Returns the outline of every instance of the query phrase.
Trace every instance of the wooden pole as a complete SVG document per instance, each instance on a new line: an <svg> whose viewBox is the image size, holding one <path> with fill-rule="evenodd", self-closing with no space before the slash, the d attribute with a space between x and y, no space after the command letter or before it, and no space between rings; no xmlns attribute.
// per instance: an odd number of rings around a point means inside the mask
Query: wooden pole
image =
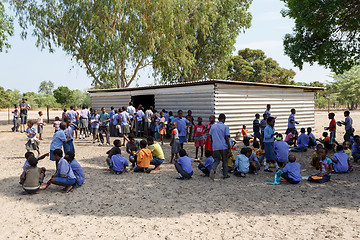
<svg viewBox="0 0 360 240"><path fill-rule="evenodd" d="M330 113L330 98L326 99L328 100L328 113Z"/></svg>
<svg viewBox="0 0 360 240"><path fill-rule="evenodd" d="M49 106L47 106L47 122L49 125L50 121L49 110Z"/></svg>
<svg viewBox="0 0 360 240"><path fill-rule="evenodd" d="M8 105L8 124L10 124L10 107Z"/></svg>

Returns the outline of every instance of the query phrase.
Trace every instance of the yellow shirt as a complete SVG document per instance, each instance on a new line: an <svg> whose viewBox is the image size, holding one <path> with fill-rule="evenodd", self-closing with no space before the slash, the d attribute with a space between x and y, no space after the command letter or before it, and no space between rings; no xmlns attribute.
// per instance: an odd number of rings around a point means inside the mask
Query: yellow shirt
<svg viewBox="0 0 360 240"><path fill-rule="evenodd" d="M161 147L158 143L153 143L155 144L150 145L150 148L151 152L155 157L156 158L161 159L165 159L163 151Z"/></svg>

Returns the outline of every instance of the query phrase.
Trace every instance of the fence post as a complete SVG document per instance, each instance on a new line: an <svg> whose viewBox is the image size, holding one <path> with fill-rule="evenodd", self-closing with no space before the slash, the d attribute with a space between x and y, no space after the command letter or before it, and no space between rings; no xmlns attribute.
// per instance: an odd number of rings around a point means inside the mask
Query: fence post
<svg viewBox="0 0 360 240"><path fill-rule="evenodd" d="M49 106L47 106L47 122L49 125L50 121L49 110Z"/></svg>
<svg viewBox="0 0 360 240"><path fill-rule="evenodd" d="M8 124L10 124L10 108L8 104Z"/></svg>

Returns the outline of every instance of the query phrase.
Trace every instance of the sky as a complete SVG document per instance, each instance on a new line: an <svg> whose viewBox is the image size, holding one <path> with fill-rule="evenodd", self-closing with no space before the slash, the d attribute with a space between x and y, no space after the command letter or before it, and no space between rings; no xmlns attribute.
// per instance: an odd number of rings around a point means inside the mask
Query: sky
<svg viewBox="0 0 360 240"><path fill-rule="evenodd" d="M30 33L26 40L22 40L20 36L21 28L16 23L14 36L8 40L12 47L8 51L8 53L0 52L0 85L6 89L17 89L23 92L33 91L37 92L40 82L45 80L55 82L55 87L62 86L67 86L71 89L77 89L84 90L91 87L92 79L86 74L86 70L78 66L76 62L72 61L70 56L66 55L61 49L57 49L54 53L49 53L48 50L41 50L35 46L35 40ZM284 3L280 0L254 0L249 10L253 17L252 26L243 33L239 35L236 41L234 55L241 49L247 48L263 50L267 56L277 60L281 67L292 69L297 73L294 79L297 82L308 82L317 81L324 82L332 80L330 76L331 72L323 67L316 65L311 66L306 63L302 71L294 67L289 57L284 54L282 40L286 33L291 33L294 26L294 21L287 18L283 18L280 11L285 8ZM140 72L137 82L132 85L144 86L153 83L154 79L150 75L151 69L149 68Z"/></svg>

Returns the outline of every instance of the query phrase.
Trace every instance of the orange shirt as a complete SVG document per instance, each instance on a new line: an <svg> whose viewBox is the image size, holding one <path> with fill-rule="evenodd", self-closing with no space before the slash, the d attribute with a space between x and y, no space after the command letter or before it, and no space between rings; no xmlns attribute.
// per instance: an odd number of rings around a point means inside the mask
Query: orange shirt
<svg viewBox="0 0 360 240"><path fill-rule="evenodd" d="M141 149L138 155L137 160L137 165L140 167L144 168L148 168L150 166L150 162L151 162L153 158L150 149L142 148L144 149Z"/></svg>
<svg viewBox="0 0 360 240"><path fill-rule="evenodd" d="M328 136L326 137L325 137L323 141L325 142L329 142L330 141L330 137Z"/></svg>
<svg viewBox="0 0 360 240"><path fill-rule="evenodd" d="M242 128L242 133L243 137L248 136L247 129Z"/></svg>

